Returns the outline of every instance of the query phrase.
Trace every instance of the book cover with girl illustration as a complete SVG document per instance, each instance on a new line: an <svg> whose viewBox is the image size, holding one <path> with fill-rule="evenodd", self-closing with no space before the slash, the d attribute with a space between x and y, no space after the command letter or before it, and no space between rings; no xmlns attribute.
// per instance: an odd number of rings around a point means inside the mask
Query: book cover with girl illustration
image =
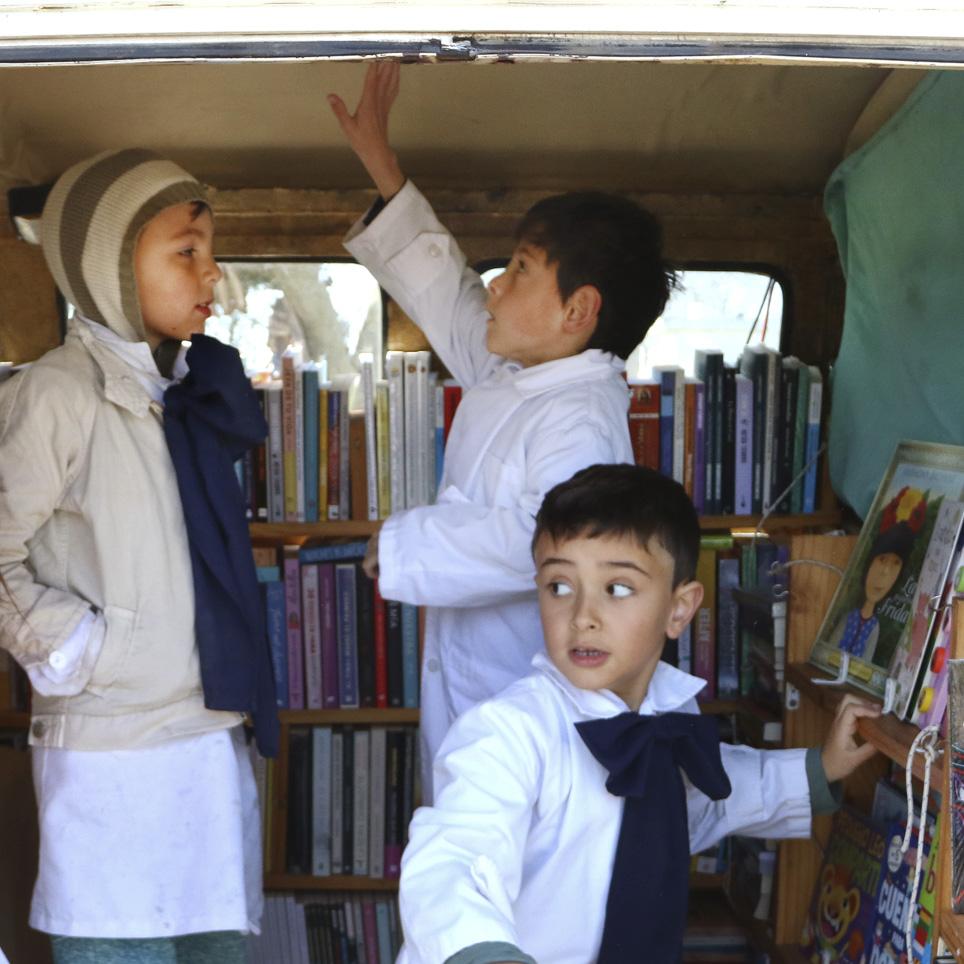
<svg viewBox="0 0 964 964"><path fill-rule="evenodd" d="M849 654L848 681L876 696L883 697L888 677L899 676L898 706L906 705L917 674L897 671L906 664L922 570L935 532L950 554L957 532L948 539L945 529L960 522L960 514L941 509L945 502L959 502L964 494L964 447L915 442L899 442L867 515L856 546L811 650L810 662L835 675L845 654Z"/></svg>

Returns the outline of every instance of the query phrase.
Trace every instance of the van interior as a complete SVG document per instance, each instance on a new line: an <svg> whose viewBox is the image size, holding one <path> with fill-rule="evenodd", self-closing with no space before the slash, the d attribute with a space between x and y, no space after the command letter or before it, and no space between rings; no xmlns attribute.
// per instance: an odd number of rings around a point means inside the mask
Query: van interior
<svg viewBox="0 0 964 964"><path fill-rule="evenodd" d="M629 193L658 214L664 224L668 256L678 268L734 268L765 272L778 280L783 292L780 349L831 372L840 352L850 296L838 244L824 208L824 192L839 164L867 149L935 76L930 66L787 56L725 60L569 55L563 40L551 54L469 60L407 55L390 133L404 171L427 194L474 264L492 263L511 254L513 225L533 201L545 194L583 187ZM343 259L342 236L376 197L365 173L345 143L324 96L333 90L354 105L366 70L364 58L263 58L0 64L0 205L23 218L0 217L0 360L25 364L60 342L65 316L38 246L20 238L36 214L16 189L50 183L72 163L110 147L141 146L171 157L211 187L220 259ZM36 850L27 754L4 749L0 771L0 947L19 949L11 961L45 961L45 945L25 928ZM882 419L871 432L855 423L838 432L838 452L860 452L866 434L883 433L868 473L879 477L897 438ZM858 525L867 483L836 474L832 444L828 474L837 499ZM418 331L391 305L385 316L384 348L412 349L425 346ZM930 440L963 443L964 418L948 417ZM920 350L935 354L923 318L904 318ZM937 384L952 413L960 411L960 380ZM958 370L962 357L959 299L955 335L942 328ZM905 348L870 344L853 349L899 359ZM957 275L964 231L964 220L946 228L957 240ZM915 190L945 190L933 181ZM934 369L945 380L951 363Z"/></svg>

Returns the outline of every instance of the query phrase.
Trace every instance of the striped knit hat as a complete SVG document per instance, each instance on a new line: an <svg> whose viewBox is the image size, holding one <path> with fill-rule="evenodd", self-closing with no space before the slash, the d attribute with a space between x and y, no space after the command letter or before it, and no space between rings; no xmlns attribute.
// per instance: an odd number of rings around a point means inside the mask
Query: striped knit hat
<svg viewBox="0 0 964 964"><path fill-rule="evenodd" d="M42 218L42 246L49 269L65 298L85 317L106 325L127 341L143 341L146 337L139 305L134 272L134 252L139 233L152 218L166 207L185 202L206 201L205 188L180 167L144 149L130 149L103 152L68 169L55 183L46 202Z"/></svg>

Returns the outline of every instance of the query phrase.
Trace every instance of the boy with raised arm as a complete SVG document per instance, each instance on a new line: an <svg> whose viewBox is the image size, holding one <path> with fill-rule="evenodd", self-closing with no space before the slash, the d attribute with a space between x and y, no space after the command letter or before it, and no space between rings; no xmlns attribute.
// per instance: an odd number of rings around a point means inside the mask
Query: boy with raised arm
<svg viewBox="0 0 964 964"><path fill-rule="evenodd" d="M461 716L450 729L435 760L435 805L416 810L402 864L400 904L405 943L397 964L640 964L675 964L680 960L687 905L689 856L734 833L768 838L809 836L812 813L833 809L839 800L829 785L844 778L876 751L855 741L858 717L878 715L880 708L847 695L840 704L823 749L763 750L720 744L715 718L700 716L695 697L706 683L659 660L666 638L677 638L702 602L703 586L694 579L700 532L696 512L680 484L652 470L634 465L597 465L550 490L536 519L533 548L546 653L534 656L532 673Z"/></svg>
<svg viewBox="0 0 964 964"><path fill-rule="evenodd" d="M431 759L455 717L528 672L531 657L542 648L529 547L536 513L547 490L592 463L632 461L623 363L664 308L673 277L662 260L660 224L626 198L594 192L561 195L538 202L524 217L516 233L517 244L505 273L486 288L420 193L403 175L387 137L389 113L398 90L399 65L385 62L371 66L354 116L335 94L328 98L350 144L382 195L371 212L350 231L345 245L424 331L436 352L464 390L450 433L437 504L393 513L370 548L367 566L386 598L427 606L421 698L423 798L431 800Z"/></svg>

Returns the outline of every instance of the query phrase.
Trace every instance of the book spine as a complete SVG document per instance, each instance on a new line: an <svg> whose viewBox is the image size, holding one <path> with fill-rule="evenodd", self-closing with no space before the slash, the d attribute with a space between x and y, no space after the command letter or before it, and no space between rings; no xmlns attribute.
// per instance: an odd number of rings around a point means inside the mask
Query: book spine
<svg viewBox="0 0 964 964"><path fill-rule="evenodd" d="M375 384L373 362L372 358L365 358L360 362L361 380L363 395L363 410L365 441L366 486L367 504L367 520L379 520L377 447L375 397Z"/></svg>
<svg viewBox="0 0 964 964"><path fill-rule="evenodd" d="M411 604L401 604L402 638L403 705L407 708L417 708L419 704L418 657L418 608Z"/></svg>
<svg viewBox="0 0 964 964"><path fill-rule="evenodd" d="M424 415L425 419L424 428L424 468L425 476L424 481L425 489L424 496L427 504L434 503L436 492L436 444L435 437L436 429L435 402L437 383L437 373L429 371L427 375L427 382Z"/></svg>
<svg viewBox="0 0 964 964"><path fill-rule="evenodd" d="M386 600L386 625L388 688L388 702L390 707L399 708L403 706L404 699L403 676L402 611L402 604L394 600Z"/></svg>
<svg viewBox="0 0 964 964"><path fill-rule="evenodd" d="M316 876L327 876L331 874L331 754L332 732L330 727L317 726L312 728L312 743L313 755L312 772L313 776L312 809L312 874Z"/></svg>
<svg viewBox="0 0 964 964"><path fill-rule="evenodd" d="M417 477L418 505L426 505L431 502L430 489L430 480L434 473L431 454L433 450L429 445L430 436L429 425L434 425L434 418L430 419L431 407L429 403L429 362L430 352L418 350L415 354L416 374L416 417L417 455L416 469Z"/></svg>
<svg viewBox="0 0 964 964"><path fill-rule="evenodd" d="M304 390L303 373L300 367L296 367L293 384L294 388L294 425L295 465L296 515L295 521L304 523L306 512L305 456L304 403Z"/></svg>
<svg viewBox="0 0 964 964"><path fill-rule="evenodd" d="M695 494L694 489L696 454L696 432L697 382L692 379L686 379L684 386L684 441L683 464L683 483L684 489L692 500Z"/></svg>
<svg viewBox="0 0 964 964"><path fill-rule="evenodd" d="M354 753L355 745L354 736L355 726L347 725L343 728L342 777L342 859L341 870L343 874L351 875L353 871L354 817Z"/></svg>
<svg viewBox="0 0 964 964"><path fill-rule="evenodd" d="M339 663L339 705L343 708L359 708L358 679L355 568L353 563L338 563L335 567L338 655Z"/></svg>
<svg viewBox="0 0 964 964"><path fill-rule="evenodd" d="M739 515L747 515L753 511L752 491L753 463L752 447L753 443L753 386L751 380L740 373L734 375L735 409L734 494L734 512Z"/></svg>
<svg viewBox="0 0 964 964"><path fill-rule="evenodd" d="M746 349L741 362L741 372L752 380L753 408L752 422L753 430L751 451L752 455L752 513L759 513L763 512L764 494L763 484L764 448L764 438L767 430L766 411L767 389L767 366L766 359L761 351Z"/></svg>
<svg viewBox="0 0 964 964"><path fill-rule="evenodd" d="M740 584L740 560L734 555L722 555L718 557L717 578L717 675L718 695L722 698L739 696L740 686L739 641L739 611L732 589Z"/></svg>
<svg viewBox="0 0 964 964"><path fill-rule="evenodd" d="M370 789L369 812L370 816L369 835L369 875L374 878L382 878L384 873L386 768L386 728L379 726L372 726L370 733Z"/></svg>
<svg viewBox="0 0 964 964"><path fill-rule="evenodd" d="M778 374L779 358L777 352L767 351L764 356L766 369L765 384L765 431L763 441L762 488L763 512L770 509L775 492L773 488L775 465L777 450L777 429L779 417L779 378Z"/></svg>
<svg viewBox="0 0 964 964"><path fill-rule="evenodd" d="M735 469L737 444L736 439L736 389L735 384L736 370L725 365L721 373L722 387L722 404L721 427L722 439L720 447L720 512L725 515L735 513Z"/></svg>
<svg viewBox="0 0 964 964"><path fill-rule="evenodd" d="M286 865L288 872L294 874L309 874L311 865L310 812L311 790L311 754L308 728L294 727L289 731L288 754L288 791Z"/></svg>
<svg viewBox="0 0 964 964"><path fill-rule="evenodd" d="M318 563L320 641L321 659L322 701L324 709L333 709L339 707L339 673L337 611L334 563Z"/></svg>
<svg viewBox="0 0 964 964"><path fill-rule="evenodd" d="M283 550L283 563L287 634L288 679L289 704L291 709L303 709L305 705L300 577L297 546L285 546Z"/></svg>
<svg viewBox="0 0 964 964"><path fill-rule="evenodd" d="M389 387L387 381L381 380L376 383L375 398L376 426L376 465L379 519L385 519L393 512L391 498L391 475L390 464Z"/></svg>
<svg viewBox="0 0 964 964"><path fill-rule="evenodd" d="M799 365L797 373L797 388L795 406L795 420L794 431L792 477L795 481L790 500L790 511L795 514L803 513L805 478L803 472L806 459L807 435L807 425L809 414L809 401L810 371L809 366Z"/></svg>
<svg viewBox="0 0 964 964"><path fill-rule="evenodd" d="M798 369L794 367L792 359L784 359L782 364L777 370L777 376L780 384L776 448L776 462L774 471L773 494L777 511L785 514L789 513L791 504L790 493L785 491L792 479L794 435L796 420L797 377Z"/></svg>
<svg viewBox="0 0 964 964"><path fill-rule="evenodd" d="M629 382L630 402L628 415L630 438L636 464L652 468L658 471L660 467L659 428L660 406L660 385L654 380Z"/></svg>
<svg viewBox="0 0 964 964"><path fill-rule="evenodd" d="M341 393L334 388L329 388L328 393L328 455L327 478L328 508L328 519L334 521L340 519L340 510L339 495L340 491L341 443L340 421Z"/></svg>
<svg viewBox="0 0 964 964"><path fill-rule="evenodd" d="M407 498L406 460L405 451L406 412L404 395L405 361L403 352L388 352L386 356L386 377L388 382L389 400L389 472L391 487L391 511L396 512L408 507Z"/></svg>
<svg viewBox="0 0 964 964"><path fill-rule="evenodd" d="M276 689L276 703L279 708L289 708L287 640L285 605L285 583L279 579L264 582L264 593L267 630L271 655L272 666Z"/></svg>
<svg viewBox="0 0 964 964"><path fill-rule="evenodd" d="M704 596L694 618L693 641L693 674L705 680L707 685L699 694L698 700L713 700L716 695L716 655L715 651L716 589L716 550L701 546L697 564L697 580L703 584Z"/></svg>
<svg viewBox="0 0 964 964"><path fill-rule="evenodd" d="M267 442L267 451L268 521L273 522L284 522L284 480L282 392L280 385L269 385L266 389L266 406L269 431Z"/></svg>
<svg viewBox="0 0 964 964"><path fill-rule="evenodd" d="M444 409L444 438L446 442L448 438L455 415L462 396L462 388L458 383L450 379L443 381Z"/></svg>
<svg viewBox="0 0 964 964"><path fill-rule="evenodd" d="M316 420L317 424L317 492L318 514L319 521L327 520L328 516L329 495L328 490L329 430L328 425L329 391L327 385L318 388Z"/></svg>
<svg viewBox="0 0 964 964"><path fill-rule="evenodd" d="M398 879L400 875L400 866L402 846L401 810L402 748L402 730L392 728L387 731L386 738L386 757L385 833L384 876L388 879Z"/></svg>
<svg viewBox="0 0 964 964"><path fill-rule="evenodd" d="M418 420L417 397L417 352L405 352L404 380L405 468L404 474L406 490L405 502L406 508L416 507L422 504L420 500L420 490L421 468L420 427L425 423Z"/></svg>
<svg viewBox="0 0 964 964"><path fill-rule="evenodd" d="M436 384L434 391L435 403L434 442L435 464L433 502L441 487L444 465L445 431L444 387L440 384Z"/></svg>
<svg viewBox="0 0 964 964"><path fill-rule="evenodd" d="M342 727L334 727L332 731L332 746L330 779L331 791L331 866L333 875L341 873L344 862L344 756L345 733Z"/></svg>
<svg viewBox="0 0 964 964"><path fill-rule="evenodd" d="M352 818L353 836L352 859L352 871L354 875L367 876L369 872L369 831L370 769L369 764L370 734L367 728L355 728L353 735L353 801Z"/></svg>
<svg viewBox="0 0 964 964"><path fill-rule="evenodd" d="M282 429L284 496L284 522L298 522L298 473L296 445L296 417L295 412L296 400L295 383L298 375L295 358L291 353L285 353L282 358Z"/></svg>
<svg viewBox="0 0 964 964"><path fill-rule="evenodd" d="M673 478L683 485L685 470L686 393L685 390L685 379L682 369L677 369L674 385L673 404Z"/></svg>
<svg viewBox="0 0 964 964"><path fill-rule="evenodd" d="M807 466L804 483L804 493L803 512L811 513L816 511L816 495L818 471L817 453L820 447L820 435L823 387L821 371L815 366L810 366L810 380L807 425L807 437L805 459Z"/></svg>
<svg viewBox="0 0 964 964"><path fill-rule="evenodd" d="M705 514L705 480L707 468L706 457L705 383L696 380L695 384L696 396L695 403L694 454L693 502L698 514Z"/></svg>
<svg viewBox="0 0 964 964"><path fill-rule="evenodd" d="M385 708L389 707L388 696L387 615L385 602L378 590L377 581L374 581L374 658L375 680L375 706L379 708Z"/></svg>
<svg viewBox="0 0 964 964"><path fill-rule="evenodd" d="M305 701L307 709L322 709L322 666L321 653L318 569L317 564L301 565L302 616L304 647Z"/></svg>
<svg viewBox="0 0 964 964"><path fill-rule="evenodd" d="M660 458L659 471L672 479L673 475L674 402L676 374L674 370L662 370L660 374Z"/></svg>
<svg viewBox="0 0 964 964"><path fill-rule="evenodd" d="M339 410L339 483L338 491L339 519L345 520L350 519L350 488L351 484L350 465L350 421L349 394L347 390L339 390L340 401Z"/></svg>
<svg viewBox="0 0 964 964"><path fill-rule="evenodd" d="M326 545L310 546L300 550L299 557L302 563L310 563L354 560L363 558L368 544L361 540L347 543L335 543Z"/></svg>
<svg viewBox="0 0 964 964"><path fill-rule="evenodd" d="M359 562L356 566L356 619L359 703L362 707L375 707L376 686L375 679L374 624L375 616L374 583L364 572Z"/></svg>
<svg viewBox="0 0 964 964"><path fill-rule="evenodd" d="M317 368L309 366L302 373L302 394L304 469L303 475L304 497L304 521L313 523L319 521L318 484L318 460L319 456L318 443L318 399L319 389Z"/></svg>

